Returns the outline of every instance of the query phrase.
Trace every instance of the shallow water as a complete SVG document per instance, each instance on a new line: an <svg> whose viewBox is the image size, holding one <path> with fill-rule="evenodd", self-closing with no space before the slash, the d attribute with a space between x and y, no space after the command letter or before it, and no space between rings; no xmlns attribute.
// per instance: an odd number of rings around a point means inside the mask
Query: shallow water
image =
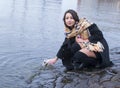
<svg viewBox="0 0 120 88"><path fill-rule="evenodd" d="M72 0L69 2L66 0L33 0L0 0L0 53L0 78L1 76L0 83L0 88L24 88L28 85L26 81L29 77L35 71L39 69L42 60L48 58L55 56L55 55L59 48L64 38L64 26L62 20L63 15L64 11L65 11L70 8L75 10L77 11L79 16L81 17L85 17L89 20L98 24L99 28L103 31L104 35L107 40L111 50L117 47L120 47L120 36L119 38L120 32L120 0ZM117 58L115 62L119 64L120 62L119 58Z"/></svg>

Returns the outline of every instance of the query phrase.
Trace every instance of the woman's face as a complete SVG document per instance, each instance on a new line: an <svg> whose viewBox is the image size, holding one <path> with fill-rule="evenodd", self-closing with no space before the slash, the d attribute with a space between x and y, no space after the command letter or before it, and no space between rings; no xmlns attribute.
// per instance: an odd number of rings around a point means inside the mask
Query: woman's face
<svg viewBox="0 0 120 88"><path fill-rule="evenodd" d="M69 13L67 13L65 17L65 22L67 26L71 27L75 24L75 20L74 20L72 15Z"/></svg>

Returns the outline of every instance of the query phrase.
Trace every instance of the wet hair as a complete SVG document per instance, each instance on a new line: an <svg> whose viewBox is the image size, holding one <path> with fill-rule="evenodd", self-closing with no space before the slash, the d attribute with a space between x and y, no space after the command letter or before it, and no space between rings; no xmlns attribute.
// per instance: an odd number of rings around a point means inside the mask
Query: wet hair
<svg viewBox="0 0 120 88"><path fill-rule="evenodd" d="M70 27L66 25L65 21L65 17L67 13L70 13L75 21L75 22L79 22L79 18L76 11L75 11L71 9L70 9L66 11L63 18L64 23L66 27L70 28Z"/></svg>

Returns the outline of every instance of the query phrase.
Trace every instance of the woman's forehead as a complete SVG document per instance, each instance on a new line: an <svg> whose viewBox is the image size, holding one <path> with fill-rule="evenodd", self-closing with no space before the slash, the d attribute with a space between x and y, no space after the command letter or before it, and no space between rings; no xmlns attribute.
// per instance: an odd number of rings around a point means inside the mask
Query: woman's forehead
<svg viewBox="0 0 120 88"><path fill-rule="evenodd" d="M67 14L66 12L66 16L72 16L72 14L68 12Z"/></svg>

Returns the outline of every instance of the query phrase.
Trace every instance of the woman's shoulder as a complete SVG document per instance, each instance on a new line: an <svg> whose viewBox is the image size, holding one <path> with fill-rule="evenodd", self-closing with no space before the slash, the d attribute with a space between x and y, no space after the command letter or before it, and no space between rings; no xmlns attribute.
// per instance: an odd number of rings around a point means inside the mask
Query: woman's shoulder
<svg viewBox="0 0 120 88"><path fill-rule="evenodd" d="M98 27L96 23L92 23L88 28L89 29L98 29Z"/></svg>

